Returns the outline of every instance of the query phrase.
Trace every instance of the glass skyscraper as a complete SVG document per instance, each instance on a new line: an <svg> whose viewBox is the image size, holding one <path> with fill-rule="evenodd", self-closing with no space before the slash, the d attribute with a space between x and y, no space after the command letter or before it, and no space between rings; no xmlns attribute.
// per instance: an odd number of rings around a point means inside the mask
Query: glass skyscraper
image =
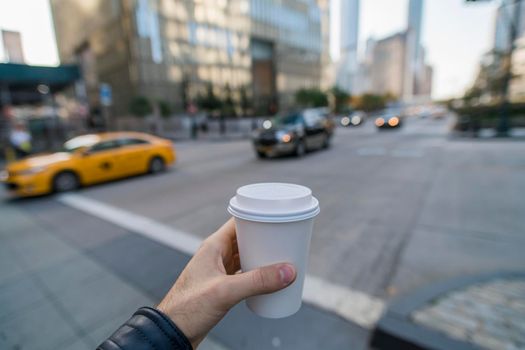
<svg viewBox="0 0 525 350"><path fill-rule="evenodd" d="M319 9L315 0L51 0L59 53L62 61L80 61L93 104L97 104L96 87L102 82L110 84L114 89L116 114L124 114L131 98L138 95L168 101L178 110L184 109L189 100L194 100L211 86L219 97L228 89L236 103L241 97L241 89L253 98L255 111L262 115L292 105L294 92L301 87L318 87L320 83L321 38Z"/></svg>

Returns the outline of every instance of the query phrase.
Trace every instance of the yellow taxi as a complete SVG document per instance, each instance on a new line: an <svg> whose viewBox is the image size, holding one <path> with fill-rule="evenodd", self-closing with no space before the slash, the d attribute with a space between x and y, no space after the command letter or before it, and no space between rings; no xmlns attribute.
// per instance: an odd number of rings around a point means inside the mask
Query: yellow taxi
<svg viewBox="0 0 525 350"><path fill-rule="evenodd" d="M133 132L112 132L110 133L89 134L72 138L64 144L62 151L50 154L33 156L8 164L2 175L2 180L9 191L18 196L31 196L72 190L79 187L145 173L159 173L175 162L176 155L171 141L143 133Z"/></svg>

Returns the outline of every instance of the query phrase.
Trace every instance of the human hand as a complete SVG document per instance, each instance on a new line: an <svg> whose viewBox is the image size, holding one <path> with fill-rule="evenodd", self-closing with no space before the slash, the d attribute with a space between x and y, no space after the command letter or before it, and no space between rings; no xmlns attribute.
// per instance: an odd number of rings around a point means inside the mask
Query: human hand
<svg viewBox="0 0 525 350"><path fill-rule="evenodd" d="M240 273L240 264L234 222L231 218L218 230L206 239L182 272L173 286L157 308L171 318L180 330L184 333L195 349L208 333L224 316L232 307L245 298L256 295L271 293L282 289L291 284L296 276L295 268L291 264L279 263Z"/></svg>

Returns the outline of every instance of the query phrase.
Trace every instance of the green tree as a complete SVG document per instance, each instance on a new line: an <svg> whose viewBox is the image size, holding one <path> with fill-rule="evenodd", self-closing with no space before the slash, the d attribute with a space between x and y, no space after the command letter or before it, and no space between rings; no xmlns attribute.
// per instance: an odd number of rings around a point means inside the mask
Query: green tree
<svg viewBox="0 0 525 350"><path fill-rule="evenodd" d="M246 86L242 86L240 89L240 104L242 116L246 116L250 114L250 110L252 109L253 105L252 101L248 96L247 90Z"/></svg>
<svg viewBox="0 0 525 350"><path fill-rule="evenodd" d="M385 108L386 104L391 101L395 100L394 96L390 94L381 95L375 94L366 93L355 99L357 100L354 105L355 109L356 108L367 112L379 110Z"/></svg>
<svg viewBox="0 0 525 350"><path fill-rule="evenodd" d="M182 109L185 111L188 107L190 103L189 92L189 86L190 84L189 79L187 74L184 74L183 78L181 82L181 95Z"/></svg>
<svg viewBox="0 0 525 350"><path fill-rule="evenodd" d="M159 100L158 103L159 110L162 117L166 118L170 116L172 111L171 107L167 102L163 100Z"/></svg>
<svg viewBox="0 0 525 350"><path fill-rule="evenodd" d="M295 100L298 105L302 107L322 107L328 105L328 99L327 94L316 88L305 88L298 90L295 94Z"/></svg>
<svg viewBox="0 0 525 350"><path fill-rule="evenodd" d="M209 112L213 112L221 109L222 105L222 101L215 95L212 84L208 82L206 89L206 93L203 95L199 95L197 99L197 104L201 110L205 110Z"/></svg>
<svg viewBox="0 0 525 350"><path fill-rule="evenodd" d="M153 112L153 108L151 103L148 98L147 98L143 96L135 96L131 101L129 106L129 110L132 115L139 117L144 117L151 114Z"/></svg>
<svg viewBox="0 0 525 350"><path fill-rule="evenodd" d="M232 95L232 91L229 84L226 84L225 88L225 92L224 99L222 103L221 113L222 115L227 117L232 116L236 116L235 106L234 101Z"/></svg>
<svg viewBox="0 0 525 350"><path fill-rule="evenodd" d="M338 87L334 86L329 90L329 94L332 96L333 100L333 111L337 113L343 112L349 108L349 106L351 95L346 92Z"/></svg>

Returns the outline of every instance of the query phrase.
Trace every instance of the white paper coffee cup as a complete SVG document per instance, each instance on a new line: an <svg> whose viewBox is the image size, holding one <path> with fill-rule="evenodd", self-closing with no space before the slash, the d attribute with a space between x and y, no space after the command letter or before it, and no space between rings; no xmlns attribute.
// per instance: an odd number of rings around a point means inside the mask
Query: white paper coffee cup
<svg viewBox="0 0 525 350"><path fill-rule="evenodd" d="M234 216L235 220L237 238L242 271L248 271L263 266L281 262L288 262L294 264L296 271L296 279L291 285L280 291L274 293L248 298L245 302L252 311L261 316L271 318L280 318L289 316L295 313L300 309L302 301L302 295L314 218L319 212L319 204L309 188L299 185L284 183L259 183L241 187L237 190L236 195L230 200L228 211Z"/></svg>

